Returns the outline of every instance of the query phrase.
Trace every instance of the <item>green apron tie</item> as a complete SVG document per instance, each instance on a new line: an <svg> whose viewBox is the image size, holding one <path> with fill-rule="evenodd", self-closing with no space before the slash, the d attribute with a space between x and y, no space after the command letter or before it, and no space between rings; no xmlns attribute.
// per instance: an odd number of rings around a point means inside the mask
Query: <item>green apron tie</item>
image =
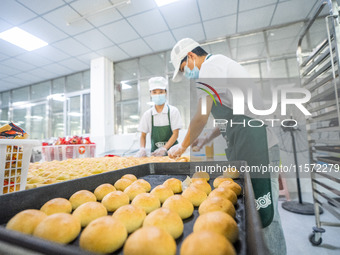
<svg viewBox="0 0 340 255"><path fill-rule="evenodd" d="M211 111L215 119L222 119L228 121L225 132L221 132L222 136L227 140L228 147L226 150L226 154L229 161L237 161L242 160L246 161L248 166L258 166L260 170L263 170L259 167L269 165L268 145L267 140L266 127L250 127L246 124L252 119L243 115L233 115L232 109L223 105L213 105ZM257 209L260 215L263 228L269 225L272 221L274 213L271 192L271 181L269 172L263 173L258 173L250 172L250 174L255 196ZM251 124L254 126L262 124L253 120ZM246 125L240 124L234 124L237 123L243 123L244 120ZM233 124L231 127L231 120Z"/></svg>
<svg viewBox="0 0 340 255"><path fill-rule="evenodd" d="M151 140L151 152L153 152L157 149L164 146L168 141L171 137L173 133L171 129L170 114L170 109L168 105L167 104L168 110L168 115L169 125L163 126L154 126L154 122L153 115L152 116L152 121ZM176 141L171 147L176 144L178 144L178 143L177 139Z"/></svg>

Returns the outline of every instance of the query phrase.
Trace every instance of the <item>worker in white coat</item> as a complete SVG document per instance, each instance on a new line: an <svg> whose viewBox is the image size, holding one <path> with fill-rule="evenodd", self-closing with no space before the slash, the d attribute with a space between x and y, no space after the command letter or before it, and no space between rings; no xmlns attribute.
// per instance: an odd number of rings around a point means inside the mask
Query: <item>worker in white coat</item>
<svg viewBox="0 0 340 255"><path fill-rule="evenodd" d="M178 143L177 141L180 129L182 128L182 121L180 113L177 108L166 103L166 99L168 82L164 77L154 77L148 80L151 99L154 104L151 108L144 113L141 119L138 129L141 133L140 142L140 150L137 152L136 157L143 157L147 156L145 147L146 145L146 136L149 132L151 136L151 156L166 156L169 148Z"/></svg>
<svg viewBox="0 0 340 255"><path fill-rule="evenodd" d="M173 48L171 54L171 60L175 69L173 79L176 83L183 75L189 79L199 79L199 83L204 85L214 91L215 96L199 91L198 98L197 111L190 123L188 131L182 143L171 148L168 153L170 157L179 157L191 145L199 149L221 134L227 141L226 155L230 161L246 161L249 166L261 167L271 164L279 164L279 156L278 141L273 132L260 122L257 117L249 110L245 101L241 106L244 110L244 114L235 114L233 107L238 98L234 98L230 88L234 86L239 91L246 91L251 87L248 73L241 65L229 58L219 54L215 55L209 54L196 42L188 37L179 41ZM257 209L261 218L265 242L269 249L268 254L286 254L285 242L278 211L278 177L272 178L269 172L263 172L256 176L251 174L251 179L253 186ZM224 130L217 127L203 139L197 139L208 121L210 112L215 119L228 120ZM259 92L255 97L253 94L254 105L260 106L263 100ZM205 115L202 111L202 100L206 100ZM240 125L240 123L251 123L251 124ZM239 123L234 126L230 123Z"/></svg>

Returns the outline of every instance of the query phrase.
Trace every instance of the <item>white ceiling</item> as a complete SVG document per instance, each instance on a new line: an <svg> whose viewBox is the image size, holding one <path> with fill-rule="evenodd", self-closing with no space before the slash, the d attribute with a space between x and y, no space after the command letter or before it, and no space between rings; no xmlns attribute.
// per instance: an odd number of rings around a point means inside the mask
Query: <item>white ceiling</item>
<svg viewBox="0 0 340 255"><path fill-rule="evenodd" d="M185 37L190 37L200 42L210 41L214 39L252 31L297 21L307 19L319 0L182 0L159 8L153 0L132 0L129 4L99 12L90 16L86 16L123 0L1 0L0 17L0 32L17 26L46 41L49 45L31 52L26 51L0 39L0 91L3 91L84 70L90 69L90 60L104 55L114 62L139 56L170 49L179 40ZM253 42L239 39L237 43L238 47L259 51L259 47L254 46L259 43L264 46L263 37ZM286 32L291 37L296 37L301 27ZM83 15L88 18L70 23ZM238 48L238 52L243 53L242 48Z"/></svg>

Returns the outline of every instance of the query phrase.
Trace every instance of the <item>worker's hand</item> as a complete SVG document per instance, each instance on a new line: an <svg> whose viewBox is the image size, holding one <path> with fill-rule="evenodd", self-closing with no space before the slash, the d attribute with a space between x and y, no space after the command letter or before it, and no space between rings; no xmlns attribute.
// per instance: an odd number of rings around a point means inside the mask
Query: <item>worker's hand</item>
<svg viewBox="0 0 340 255"><path fill-rule="evenodd" d="M186 150L186 148L185 148L180 144L178 144L172 147L168 150L168 156L171 158L176 158L181 156Z"/></svg>
<svg viewBox="0 0 340 255"><path fill-rule="evenodd" d="M143 148L139 148L141 149L136 153L135 157L146 157L147 156L146 151L146 149L142 147Z"/></svg>
<svg viewBox="0 0 340 255"><path fill-rule="evenodd" d="M152 153L151 152L151 156L165 156L167 153L167 149L165 147L161 147L159 148Z"/></svg>
<svg viewBox="0 0 340 255"><path fill-rule="evenodd" d="M204 137L200 137L195 140L192 144L191 147L192 145L192 150L195 152L200 151L204 145L208 143L208 140L206 136Z"/></svg>

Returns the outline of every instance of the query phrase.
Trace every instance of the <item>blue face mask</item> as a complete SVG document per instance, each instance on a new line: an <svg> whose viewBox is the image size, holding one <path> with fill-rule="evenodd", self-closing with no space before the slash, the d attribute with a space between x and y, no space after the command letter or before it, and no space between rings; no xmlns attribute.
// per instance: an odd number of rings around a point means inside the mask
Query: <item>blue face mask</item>
<svg viewBox="0 0 340 255"><path fill-rule="evenodd" d="M198 79L199 77L199 70L197 66L195 64L195 60L194 63L194 67L191 71L190 68L188 66L188 60L187 63L185 67L184 68L184 76L188 79Z"/></svg>
<svg viewBox="0 0 340 255"><path fill-rule="evenodd" d="M155 95L151 95L152 101L153 102L157 105L163 105L166 101L166 94L159 94Z"/></svg>

